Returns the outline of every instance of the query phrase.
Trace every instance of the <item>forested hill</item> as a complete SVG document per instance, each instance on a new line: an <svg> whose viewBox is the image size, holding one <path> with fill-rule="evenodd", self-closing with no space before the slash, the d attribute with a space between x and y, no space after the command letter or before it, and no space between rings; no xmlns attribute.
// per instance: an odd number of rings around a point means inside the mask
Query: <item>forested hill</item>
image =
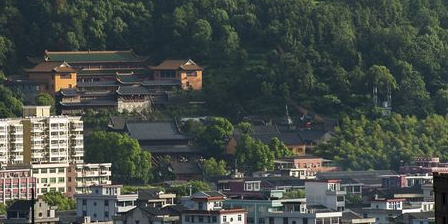
<svg viewBox="0 0 448 224"><path fill-rule="evenodd" d="M44 50L111 50L132 48L141 55L148 55L155 61L166 58L188 57L206 66L205 79L205 96L211 109L220 114L235 117L246 114L260 113L271 114L283 110L285 102L289 100L327 114L343 111L361 113L369 111L372 104L371 94L373 85L378 86L379 98L384 98L386 85L392 87L394 111L403 115L412 114L422 117L435 111L444 115L447 109L448 94L446 90L448 81L448 0L324 0L320 1L302 0L69 0L1 0L0 5L0 68L7 75L12 75L27 61L25 56L41 56Z"/></svg>

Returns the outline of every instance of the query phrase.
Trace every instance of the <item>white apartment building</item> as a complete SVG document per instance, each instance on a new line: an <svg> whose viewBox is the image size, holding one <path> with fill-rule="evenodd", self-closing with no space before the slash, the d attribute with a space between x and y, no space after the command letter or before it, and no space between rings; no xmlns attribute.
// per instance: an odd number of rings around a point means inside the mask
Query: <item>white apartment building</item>
<svg viewBox="0 0 448 224"><path fill-rule="evenodd" d="M24 144L23 133L23 125L20 119L14 119L1 119L0 122L0 165L15 164L23 163Z"/></svg>
<svg viewBox="0 0 448 224"><path fill-rule="evenodd" d="M305 182L305 186L306 198L307 205L321 205L336 211L343 211L345 208L345 197L346 193L345 191L341 191L340 186L340 180L335 180L329 179L327 180L310 180Z"/></svg>
<svg viewBox="0 0 448 224"><path fill-rule="evenodd" d="M121 194L121 185L101 185L97 186L91 186L92 193L86 194L75 194L74 196L76 200L76 212L77 218L82 220L86 217L90 217L91 222L99 221L98 222L112 221L112 217L120 213L126 212L136 207L135 205L138 195L136 194Z"/></svg>
<svg viewBox="0 0 448 224"><path fill-rule="evenodd" d="M84 150L83 149L83 123L80 117L58 116L49 116L50 106L24 106L23 118L10 118L0 120L0 165L4 166L13 164L28 163L67 163L72 162L79 163L83 163Z"/></svg>
<svg viewBox="0 0 448 224"><path fill-rule="evenodd" d="M90 187L96 185L111 185L111 168L112 164L110 163L81 164L77 163L71 163L68 169L67 176L67 194L70 198L75 194L87 193L91 193Z"/></svg>
<svg viewBox="0 0 448 224"><path fill-rule="evenodd" d="M48 192L56 192L67 193L67 170L70 164L66 163L55 163L53 164L31 164L31 169L32 175L36 180L36 192L38 196L44 194Z"/></svg>
<svg viewBox="0 0 448 224"><path fill-rule="evenodd" d="M225 195L215 191L209 191L205 192L198 192L189 197L188 199L183 201L183 205L189 209L182 211L181 218L181 223L184 224L194 223L197 224L207 223L226 224L245 224L247 219L247 212L243 209L222 209L223 202L226 198Z"/></svg>

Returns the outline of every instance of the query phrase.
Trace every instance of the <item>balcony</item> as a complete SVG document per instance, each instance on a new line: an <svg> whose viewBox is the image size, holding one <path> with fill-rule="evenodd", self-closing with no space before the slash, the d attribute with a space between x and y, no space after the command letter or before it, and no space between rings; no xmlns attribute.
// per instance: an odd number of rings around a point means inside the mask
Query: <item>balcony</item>
<svg viewBox="0 0 448 224"><path fill-rule="evenodd" d="M99 173L103 176L111 176L111 171L102 171Z"/></svg>

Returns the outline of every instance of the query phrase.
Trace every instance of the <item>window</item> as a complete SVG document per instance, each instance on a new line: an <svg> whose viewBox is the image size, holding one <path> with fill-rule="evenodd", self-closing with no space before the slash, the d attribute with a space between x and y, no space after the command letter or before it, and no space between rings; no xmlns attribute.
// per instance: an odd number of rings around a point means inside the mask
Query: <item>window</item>
<svg viewBox="0 0 448 224"><path fill-rule="evenodd" d="M191 222L194 223L195 221L195 216L193 214L191 217Z"/></svg>
<svg viewBox="0 0 448 224"><path fill-rule="evenodd" d="M71 74L60 74L60 79L71 79Z"/></svg>
<svg viewBox="0 0 448 224"><path fill-rule="evenodd" d="M104 217L107 218L109 218L109 212L107 211L104 212Z"/></svg>
<svg viewBox="0 0 448 224"><path fill-rule="evenodd" d="M96 212L95 214L94 212L93 217L96 218L97 216Z"/></svg>
<svg viewBox="0 0 448 224"><path fill-rule="evenodd" d="M39 174L39 169L33 169L33 174Z"/></svg>
<svg viewBox="0 0 448 224"><path fill-rule="evenodd" d="M85 211L83 211L83 216L87 216L87 212Z"/></svg>
<svg viewBox="0 0 448 224"><path fill-rule="evenodd" d="M223 216L223 222L227 222L227 217L225 216Z"/></svg>
<svg viewBox="0 0 448 224"><path fill-rule="evenodd" d="M274 224L274 218L273 217L269 217L269 224Z"/></svg>
<svg viewBox="0 0 448 224"><path fill-rule="evenodd" d="M109 206L109 201L108 200L104 200L104 206Z"/></svg>
<svg viewBox="0 0 448 224"><path fill-rule="evenodd" d="M176 77L175 71L173 70L167 70L163 71L160 71L160 75L162 79L172 79Z"/></svg>
<svg viewBox="0 0 448 224"><path fill-rule="evenodd" d="M39 173L47 173L47 169L41 169L41 172Z"/></svg>
<svg viewBox="0 0 448 224"><path fill-rule="evenodd" d="M198 222L203 223L203 216L198 216Z"/></svg>
<svg viewBox="0 0 448 224"><path fill-rule="evenodd" d="M68 182L71 182L72 181L71 177L68 177Z"/></svg>
<svg viewBox="0 0 448 224"><path fill-rule="evenodd" d="M52 192L56 192L56 188L55 187L51 187L49 191Z"/></svg>
<svg viewBox="0 0 448 224"><path fill-rule="evenodd" d="M59 177L58 179L58 183L64 183L65 182L65 178L63 177Z"/></svg>
<svg viewBox="0 0 448 224"><path fill-rule="evenodd" d="M263 218L259 218L258 221L259 224L264 224L265 223L265 219ZM294 224L294 223L293 222L293 224Z"/></svg>
<svg viewBox="0 0 448 224"><path fill-rule="evenodd" d="M50 168L49 174L50 173L56 173L56 168Z"/></svg>
<svg viewBox="0 0 448 224"><path fill-rule="evenodd" d="M344 200L344 196L337 196L337 201L339 202L343 202Z"/></svg>
<svg viewBox="0 0 448 224"><path fill-rule="evenodd" d="M87 200L85 199L82 200L82 205L87 205Z"/></svg>
<svg viewBox="0 0 448 224"><path fill-rule="evenodd" d="M242 216L240 215L238 215L238 221L242 221Z"/></svg>
<svg viewBox="0 0 448 224"><path fill-rule="evenodd" d="M203 210L203 203L201 202L198 203L198 208L199 210Z"/></svg>
<svg viewBox="0 0 448 224"><path fill-rule="evenodd" d="M95 202L92 204L95 206L98 204Z"/></svg>
<svg viewBox="0 0 448 224"><path fill-rule="evenodd" d="M58 187L58 191L62 193L66 192L65 191L64 187L60 187L59 189Z"/></svg>
<svg viewBox="0 0 448 224"><path fill-rule="evenodd" d="M285 217L283 219L283 224L288 224L288 219L289 218Z"/></svg>
<svg viewBox="0 0 448 224"><path fill-rule="evenodd" d="M42 188L41 191L42 194L48 193L46 192L48 191L47 188Z"/></svg>
<svg viewBox="0 0 448 224"><path fill-rule="evenodd" d="M212 222L215 223L217 222L217 217L216 216L212 216Z"/></svg>
<svg viewBox="0 0 448 224"><path fill-rule="evenodd" d="M42 178L41 181L41 183L47 183L47 178Z"/></svg>
<svg viewBox="0 0 448 224"><path fill-rule="evenodd" d="M190 216L186 215L184 219L186 221L184 222L189 222L190 220Z"/></svg>
<svg viewBox="0 0 448 224"><path fill-rule="evenodd" d="M56 178L50 178L50 183L56 183Z"/></svg>
<svg viewBox="0 0 448 224"><path fill-rule="evenodd" d="M64 173L65 171L65 169L63 168L58 168L58 173Z"/></svg>
<svg viewBox="0 0 448 224"><path fill-rule="evenodd" d="M188 78L189 77L197 77L197 72L195 71L193 72L189 72L186 74Z"/></svg>

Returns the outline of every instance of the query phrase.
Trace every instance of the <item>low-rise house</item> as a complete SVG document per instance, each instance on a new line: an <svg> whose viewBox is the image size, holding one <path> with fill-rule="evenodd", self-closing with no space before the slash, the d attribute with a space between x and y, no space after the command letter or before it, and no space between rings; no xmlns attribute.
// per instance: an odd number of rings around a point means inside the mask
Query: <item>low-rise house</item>
<svg viewBox="0 0 448 224"><path fill-rule="evenodd" d="M350 210L345 210L342 214L341 222L339 223L344 224L371 224L375 223L376 219L374 218L365 217L362 215L357 213Z"/></svg>
<svg viewBox="0 0 448 224"><path fill-rule="evenodd" d="M435 224L435 216L434 211L429 212L411 213L406 213L399 216L394 219L394 223L401 224Z"/></svg>
<svg viewBox="0 0 448 224"><path fill-rule="evenodd" d="M121 185L101 185L97 186L91 186L91 193L85 194L76 194L74 195L76 202L76 213L79 220L84 220L84 217L90 217L90 221L99 221L97 222L111 221L113 216L126 212L136 207L137 194L121 194Z"/></svg>
<svg viewBox="0 0 448 224"><path fill-rule="evenodd" d="M276 169L281 170L299 171L298 175L299 177L304 176L303 180L304 179L315 179L317 172L327 172L338 171L341 169L332 165L332 161L324 159L323 158L309 155L304 155L300 156L297 156L286 158L279 159L275 160L275 165ZM301 174L301 169L305 169L305 173ZM292 175L295 176L297 175Z"/></svg>
<svg viewBox="0 0 448 224"><path fill-rule="evenodd" d="M148 223L157 224L168 224L166 223L175 224L179 223L179 215L172 215L168 212L155 207L138 206L120 215L113 218L113 224L137 224L141 223L144 224Z"/></svg>
<svg viewBox="0 0 448 224"><path fill-rule="evenodd" d="M174 201L176 198L176 194L168 193L166 193L157 188L152 188L154 189L141 189L138 191L138 195L137 204L140 206L161 208L167 206L174 205Z"/></svg>
<svg viewBox="0 0 448 224"><path fill-rule="evenodd" d="M440 162L440 158L438 157L416 157L411 165L400 166L400 173L407 174L431 174L435 172L442 173L448 173L448 163L444 163Z"/></svg>
<svg viewBox="0 0 448 224"><path fill-rule="evenodd" d="M332 209L336 211L344 211L345 207L345 198L346 192L340 189L340 180L335 180L329 179L327 180L309 180L305 182L305 188L306 200L308 205L322 205L328 208Z"/></svg>
<svg viewBox="0 0 448 224"><path fill-rule="evenodd" d="M25 224L32 223L32 208L33 208L32 204L32 200L17 200L12 203L7 209L6 219L1 219L2 223L7 224ZM34 204L34 217L35 215L34 223L49 224L55 224L59 222L59 218L55 216L56 207L49 206L46 202L41 199L37 199Z"/></svg>
<svg viewBox="0 0 448 224"><path fill-rule="evenodd" d="M182 89L189 90L187 89L198 90L202 90L202 69L200 66L190 59L184 60L166 60L156 66L152 66L149 68L153 71L154 80L158 81L165 80L179 80L181 83Z"/></svg>
<svg viewBox="0 0 448 224"><path fill-rule="evenodd" d="M370 171L342 171L324 172L320 172L316 174L316 178L319 179L339 179L348 178L348 177L358 181L358 182L363 184L363 188L365 189L376 188L380 188L382 185L382 179L381 177L385 175L396 175L398 174L394 171L390 170L374 170Z"/></svg>
<svg viewBox="0 0 448 224"><path fill-rule="evenodd" d="M223 203L226 199L226 196L218 192L214 191L208 191L206 192L198 192L183 200L183 204L186 208L181 215L181 224L198 223L200 224L205 223L230 224L245 224L247 219L247 212L243 209L223 209Z"/></svg>

